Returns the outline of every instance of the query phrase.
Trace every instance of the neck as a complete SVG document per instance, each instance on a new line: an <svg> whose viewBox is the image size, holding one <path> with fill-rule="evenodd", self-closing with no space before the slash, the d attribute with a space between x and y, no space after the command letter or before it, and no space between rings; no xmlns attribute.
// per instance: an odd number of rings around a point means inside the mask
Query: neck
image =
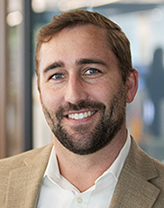
<svg viewBox="0 0 164 208"><path fill-rule="evenodd" d="M119 132L116 136L107 146L95 153L87 155L81 155L75 154L71 152L61 145L59 141L55 138L54 137L54 141L55 151L57 156L60 172L63 177L64 177L71 183L80 191L83 192L89 188L94 185L96 179L104 173L112 164L117 157L120 151L125 143L126 139L126 131L125 129L124 133Z"/></svg>

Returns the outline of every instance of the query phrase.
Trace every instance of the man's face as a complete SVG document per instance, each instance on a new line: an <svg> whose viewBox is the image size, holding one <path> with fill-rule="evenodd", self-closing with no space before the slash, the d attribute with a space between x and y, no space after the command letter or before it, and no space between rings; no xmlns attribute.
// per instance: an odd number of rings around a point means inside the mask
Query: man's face
<svg viewBox="0 0 164 208"><path fill-rule="evenodd" d="M49 42L42 45L40 53L40 62L39 71L40 75L39 82L41 102L46 119L52 131L57 139L68 149L73 152L79 154L89 154L95 152L108 145L125 123L126 92L126 88L122 81L116 57L107 45L105 31L93 25L87 25L83 26L79 26L70 29L66 28L52 38Z"/></svg>

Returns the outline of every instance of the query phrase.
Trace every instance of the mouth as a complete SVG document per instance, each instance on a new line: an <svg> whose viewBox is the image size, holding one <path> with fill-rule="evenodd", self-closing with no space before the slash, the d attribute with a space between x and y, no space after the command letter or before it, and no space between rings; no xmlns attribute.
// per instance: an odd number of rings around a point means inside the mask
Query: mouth
<svg viewBox="0 0 164 208"><path fill-rule="evenodd" d="M77 120L81 120L85 118L87 118L91 116L97 112L98 111L84 111L86 112L74 113L68 114L67 117L71 119Z"/></svg>

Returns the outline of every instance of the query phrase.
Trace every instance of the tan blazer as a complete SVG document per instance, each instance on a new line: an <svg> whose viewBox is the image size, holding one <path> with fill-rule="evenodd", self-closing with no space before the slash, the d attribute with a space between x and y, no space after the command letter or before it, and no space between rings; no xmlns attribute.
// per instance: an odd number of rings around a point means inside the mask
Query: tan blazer
<svg viewBox="0 0 164 208"><path fill-rule="evenodd" d="M139 148L132 138L132 143L130 151L118 181L111 203L110 208L164 208L164 165L157 161L151 158ZM42 181L42 178L47 165L52 146L53 145L49 145L42 148L34 150L6 159L0 160L0 208L36 208L38 198Z"/></svg>

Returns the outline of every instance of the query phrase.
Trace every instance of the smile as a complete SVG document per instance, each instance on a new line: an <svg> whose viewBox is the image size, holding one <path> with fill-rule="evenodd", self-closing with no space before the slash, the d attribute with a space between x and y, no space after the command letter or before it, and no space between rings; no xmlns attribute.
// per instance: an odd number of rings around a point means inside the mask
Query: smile
<svg viewBox="0 0 164 208"><path fill-rule="evenodd" d="M90 112L92 111L90 111L86 112L77 114L79 113L71 114L66 115L69 117L67 118L69 118L77 120L81 120L85 118L89 117L95 113L97 111Z"/></svg>

